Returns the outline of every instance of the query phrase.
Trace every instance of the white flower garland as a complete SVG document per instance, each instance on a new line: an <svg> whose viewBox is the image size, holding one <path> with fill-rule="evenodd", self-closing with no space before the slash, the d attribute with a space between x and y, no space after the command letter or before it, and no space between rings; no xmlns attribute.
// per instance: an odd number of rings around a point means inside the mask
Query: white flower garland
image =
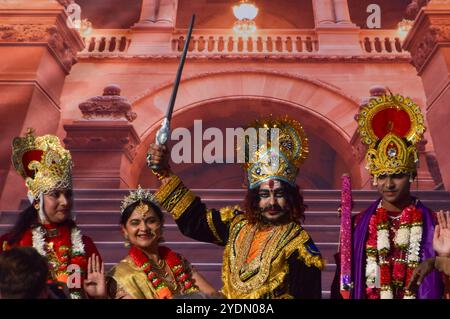
<svg viewBox="0 0 450 319"><path fill-rule="evenodd" d="M421 225L415 225L411 227L410 244L408 248L408 255L407 259L408 263L419 263L420 261L420 244L422 239L423 229Z"/></svg>
<svg viewBox="0 0 450 319"><path fill-rule="evenodd" d="M405 227L400 227L394 240L395 245L398 247L407 247L407 264L420 262L420 245L422 238L423 229L422 228L422 224L411 224ZM367 256L366 263L366 283L369 288L376 287L380 275L379 272L379 265L375 256ZM389 234L389 230L383 229L379 229L377 232L377 246L378 256L380 256L380 251L386 249L390 250ZM381 287L380 294L380 299L394 299L392 288L391 286ZM408 295L404 294L404 299L416 299L415 295ZM378 207L379 209L381 206L381 200ZM380 263L384 262L380 259Z"/></svg>
<svg viewBox="0 0 450 319"><path fill-rule="evenodd" d="M45 238L45 233L41 225L32 229L32 246L37 250L39 254L45 257L47 257L47 253L45 249L45 243L46 245Z"/></svg>
<svg viewBox="0 0 450 319"><path fill-rule="evenodd" d="M372 256L367 256L366 273L366 283L367 287L372 288L376 288L377 286L377 280L379 277L379 269L376 257Z"/></svg>
<svg viewBox="0 0 450 319"><path fill-rule="evenodd" d="M71 244L72 242L71 254L72 256L79 255L84 255L85 253L85 248L84 244L82 240L82 236L80 231L77 227L73 227L71 231Z"/></svg>
<svg viewBox="0 0 450 319"><path fill-rule="evenodd" d="M47 253L45 247L46 243L45 240L45 232L42 226L40 225L32 229L32 245L38 252L41 256L47 257ZM76 227L71 228L71 245L72 243L71 252L71 256L81 255L85 255L85 248L84 244L82 240L82 236L80 230Z"/></svg>
<svg viewBox="0 0 450 319"><path fill-rule="evenodd" d="M380 251L385 250L389 251L390 250L389 231L388 229L379 229L377 232L377 250Z"/></svg>

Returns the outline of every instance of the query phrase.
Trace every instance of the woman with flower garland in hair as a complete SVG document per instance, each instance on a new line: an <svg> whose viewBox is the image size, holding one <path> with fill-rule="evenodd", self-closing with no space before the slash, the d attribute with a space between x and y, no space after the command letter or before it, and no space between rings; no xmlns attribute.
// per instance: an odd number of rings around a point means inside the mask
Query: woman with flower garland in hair
<svg viewBox="0 0 450 319"><path fill-rule="evenodd" d="M136 191L131 192L122 202L120 222L125 239L125 245L130 247L128 255L110 271L107 278L108 296L115 299L170 299L175 295L200 292L213 295L216 291L190 264L187 260L167 247L158 245L163 241L162 230L164 222L163 213L155 203L153 195L139 187Z"/></svg>
<svg viewBox="0 0 450 319"><path fill-rule="evenodd" d="M14 227L10 232L0 237L0 253L16 246L32 246L47 260L49 267L49 283L57 283L63 286L67 284L71 298L77 299L84 297L101 297L103 288L96 280L98 273L95 274L96 278L93 282L94 274L89 266L93 263L97 264L101 263L97 249L93 242L89 237L82 235L75 223L72 213L72 178L71 174L72 164L72 159L69 151L63 148L58 138L52 135L34 136L31 128L25 137L16 137L13 142L13 148L12 161L15 168L24 179L29 190L28 195L31 205L20 214Z"/></svg>

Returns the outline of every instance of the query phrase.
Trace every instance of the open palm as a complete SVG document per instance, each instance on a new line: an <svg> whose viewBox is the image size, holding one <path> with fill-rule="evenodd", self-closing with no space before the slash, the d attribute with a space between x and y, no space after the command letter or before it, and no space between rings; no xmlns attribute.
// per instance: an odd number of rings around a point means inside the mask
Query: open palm
<svg viewBox="0 0 450 319"><path fill-rule="evenodd" d="M434 234L433 243L433 249L437 252L439 256L445 256L450 257L450 220L449 211L445 212L441 211L437 213L438 226L436 225Z"/></svg>
<svg viewBox="0 0 450 319"><path fill-rule="evenodd" d="M100 262L99 257L100 256L92 255L88 260L87 278L84 282L84 291L92 298L106 298L106 285L104 273L104 264Z"/></svg>

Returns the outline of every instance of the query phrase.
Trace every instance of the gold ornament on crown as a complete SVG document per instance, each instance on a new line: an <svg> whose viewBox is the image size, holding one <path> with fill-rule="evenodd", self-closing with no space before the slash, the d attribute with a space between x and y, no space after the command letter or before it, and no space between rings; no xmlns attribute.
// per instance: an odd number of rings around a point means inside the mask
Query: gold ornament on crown
<svg viewBox="0 0 450 319"><path fill-rule="evenodd" d="M120 210L122 215L127 207L135 203L136 202L140 201L140 203L135 209L139 214L144 215L149 211L149 206L142 201L144 201L153 203L157 205L156 199L152 193L148 190L142 189L139 184L137 189L132 191L122 200Z"/></svg>
<svg viewBox="0 0 450 319"><path fill-rule="evenodd" d="M309 152L308 145L308 140L304 131L300 123L292 119L286 117L277 119L267 118L256 121L251 127L255 128L257 133L258 139L252 142L248 137L245 144L246 160L244 166L247 172L248 178L249 188L253 189L269 179L277 179L288 183L294 186L299 167L307 157ZM260 133L267 135L261 139ZM278 131L278 140L276 134L273 133Z"/></svg>
<svg viewBox="0 0 450 319"><path fill-rule="evenodd" d="M72 189L72 170L73 164L70 152L62 146L58 137L53 135L35 136L32 129L28 129L27 133L25 137L14 137L12 145L12 163L16 170L24 179L27 187L35 199L39 198L40 194L47 194L58 189Z"/></svg>
<svg viewBox="0 0 450 319"><path fill-rule="evenodd" d="M378 176L404 173L407 174L413 174L417 168L418 156L415 144L421 140L425 131L424 119L419 106L410 99L399 95L395 95L390 94L377 97L364 106L358 116L358 131L361 137L361 141L369 146L366 157L368 172L374 176L375 183Z"/></svg>

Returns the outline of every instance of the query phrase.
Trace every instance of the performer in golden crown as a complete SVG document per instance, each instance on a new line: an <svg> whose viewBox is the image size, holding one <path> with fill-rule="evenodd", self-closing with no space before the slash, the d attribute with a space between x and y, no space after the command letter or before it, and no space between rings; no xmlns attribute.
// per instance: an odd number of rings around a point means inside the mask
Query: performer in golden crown
<svg viewBox="0 0 450 319"><path fill-rule="evenodd" d="M278 129L279 137L276 141L277 147L271 143L264 145L246 145L255 150L256 160L245 163L248 180L248 190L245 200L245 210L228 207L219 210L206 208L201 200L185 187L179 177L173 174L168 165L168 148L153 144L150 149L148 158L149 166L158 165L159 169L155 172L161 179L162 185L155 195L164 208L171 213L183 234L197 240L225 246L222 271L223 293L227 298L321 298L321 271L325 264L313 241L301 225L304 218L305 205L295 181L301 163L306 159L308 152L307 138L300 124L295 120L269 118L257 122L252 128L267 128L269 136L272 130Z"/></svg>
<svg viewBox="0 0 450 319"><path fill-rule="evenodd" d="M418 154L415 146L422 138L425 130L424 119L419 106L410 99L399 95L390 94L372 99L360 112L357 119L362 142L368 146L366 158L368 170L381 197L366 210L355 217L353 223L351 252L353 288L350 296L354 299L434 299L442 297L444 288L442 275L435 271L425 278L418 291L409 290L407 286L414 271L421 261L446 252L438 245L433 246L433 235L436 222L433 212L423 205L419 199L412 196L410 192L411 185L417 175ZM340 262L346 262L347 258L342 257ZM338 295L335 291L332 296Z"/></svg>
<svg viewBox="0 0 450 319"><path fill-rule="evenodd" d="M15 225L10 232L0 237L0 253L16 246L32 246L43 256L47 259L49 267L49 282L68 284L71 298L83 298L87 294L92 297L104 296L106 292L104 287L98 285L97 279L102 278L101 260L97 248L89 237L82 235L75 223L72 208L72 159L69 151L64 148L57 137L53 135L35 136L30 128L25 137L16 137L13 141L12 161L16 170L25 180L31 205L20 213ZM76 271L80 271L79 281L74 277L69 279Z"/></svg>

